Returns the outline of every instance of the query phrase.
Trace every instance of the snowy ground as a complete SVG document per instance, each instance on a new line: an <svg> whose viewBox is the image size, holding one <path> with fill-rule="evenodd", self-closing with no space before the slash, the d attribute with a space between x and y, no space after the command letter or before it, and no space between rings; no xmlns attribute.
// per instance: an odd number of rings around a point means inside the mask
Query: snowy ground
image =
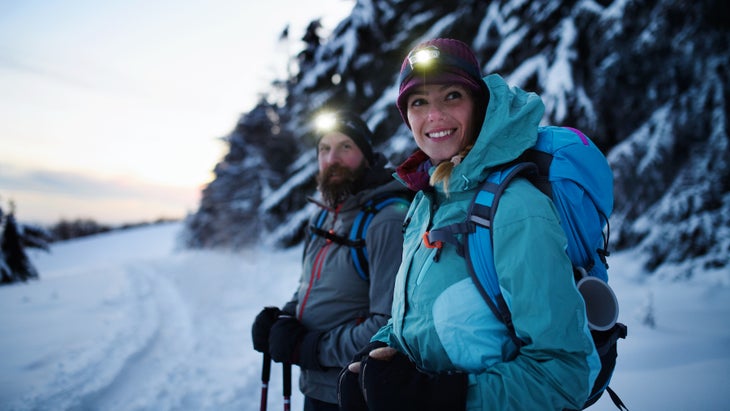
<svg viewBox="0 0 730 411"><path fill-rule="evenodd" d="M53 245L52 252L31 254L42 280L0 288L0 410L259 410L261 356L251 349L250 324L261 306L284 303L294 290L301 250L271 251L256 248L238 254L204 251L176 251L175 237L181 226L175 223L95 236ZM611 384L631 410L730 410L724 395L730 383L730 272L707 273L702 280L672 284L642 277L630 252L611 257L611 281L621 304L620 319L629 326L629 338L620 344L618 369ZM282 409L281 368L273 365L268 409ZM607 396L589 409L596 411L615 409ZM641 324L650 306L657 322L654 329ZM294 381L292 410L301 410L301 397Z"/></svg>

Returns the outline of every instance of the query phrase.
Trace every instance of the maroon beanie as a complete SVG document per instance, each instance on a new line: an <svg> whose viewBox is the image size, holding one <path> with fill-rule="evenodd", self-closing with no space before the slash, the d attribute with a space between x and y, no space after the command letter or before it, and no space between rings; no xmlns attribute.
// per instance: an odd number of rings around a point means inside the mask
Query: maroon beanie
<svg viewBox="0 0 730 411"><path fill-rule="evenodd" d="M484 84L479 63L470 47L459 40L443 38L439 38L422 42L413 49L404 60L400 71L399 82L400 86L396 104L406 125L410 128L407 116L407 100L410 93L417 87L427 84L440 84L457 83L467 88L478 98L483 95L485 102L488 93Z"/></svg>

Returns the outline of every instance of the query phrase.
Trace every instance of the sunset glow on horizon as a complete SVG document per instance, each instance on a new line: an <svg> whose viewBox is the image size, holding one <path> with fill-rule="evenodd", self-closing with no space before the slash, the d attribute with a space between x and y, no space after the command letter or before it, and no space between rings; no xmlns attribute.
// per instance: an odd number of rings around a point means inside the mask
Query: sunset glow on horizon
<svg viewBox="0 0 730 411"><path fill-rule="evenodd" d="M305 26L313 19L322 18L325 35L353 9L354 1L321 0L317 3L289 0L276 0L255 5L232 0L208 2L189 0L178 2L65 2L55 0L44 2L31 1L0 5L0 205L7 213L10 200L14 202L18 220L48 224L63 219L88 218L110 223L183 217L197 208L201 188L211 181L213 168L227 150L222 140L235 126L241 114L251 109L275 78L283 78L289 55L298 52ZM278 38L288 23L290 37L288 46Z"/></svg>

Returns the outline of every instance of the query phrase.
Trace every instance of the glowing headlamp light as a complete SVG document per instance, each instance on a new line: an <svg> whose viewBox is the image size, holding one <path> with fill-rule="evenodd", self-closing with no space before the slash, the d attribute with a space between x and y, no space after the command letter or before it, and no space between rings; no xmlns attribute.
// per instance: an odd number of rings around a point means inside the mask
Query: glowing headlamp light
<svg viewBox="0 0 730 411"><path fill-rule="evenodd" d="M320 133L325 133L343 128L343 127L351 131L354 130L358 130L359 126L355 123L347 118L341 118L335 113L329 112L325 112L318 115L315 119L315 128Z"/></svg>
<svg viewBox="0 0 730 411"><path fill-rule="evenodd" d="M428 46L428 47L416 50L409 55L408 59L411 69L414 69L417 64L422 65L426 65L438 58L440 55L440 51L434 46Z"/></svg>
<svg viewBox="0 0 730 411"><path fill-rule="evenodd" d="M318 131L322 133L330 131L334 129L338 121L337 116L333 113L328 112L318 115L315 119L315 126Z"/></svg>
<svg viewBox="0 0 730 411"><path fill-rule="evenodd" d="M435 46L430 45L413 51L408 55L407 60L409 64L402 70L399 76L398 83L402 85L415 72L425 74L430 73L435 74L444 71L453 71L453 68L458 68L475 80L478 84L481 79L481 74L477 65L461 58L447 53L443 53Z"/></svg>

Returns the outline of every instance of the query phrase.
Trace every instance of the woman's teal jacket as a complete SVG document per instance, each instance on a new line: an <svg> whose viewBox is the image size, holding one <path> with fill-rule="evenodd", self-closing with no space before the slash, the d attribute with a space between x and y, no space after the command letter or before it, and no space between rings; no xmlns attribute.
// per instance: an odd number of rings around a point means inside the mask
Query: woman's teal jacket
<svg viewBox="0 0 730 411"><path fill-rule="evenodd" d="M439 251L425 246L421 237L429 230L464 221L468 207L479 185L494 167L513 160L535 143L544 106L539 96L508 86L499 75L491 75L484 78L490 97L483 126L473 148L460 164L454 167L449 183L448 196L441 185L418 192L408 213L402 262L395 283L392 318L372 339L382 341L408 355L422 371L429 372L465 371L469 373L468 410L542 410L581 409L601 366L587 326L585 307L573 281L571 264L565 252L566 240L551 200L524 179L515 180L503 194L493 226L495 264L502 292L511 310L517 336L526 343L519 351L508 336L506 327L494 316L480 295L469 276L464 258L458 255L454 246L447 244Z"/></svg>

